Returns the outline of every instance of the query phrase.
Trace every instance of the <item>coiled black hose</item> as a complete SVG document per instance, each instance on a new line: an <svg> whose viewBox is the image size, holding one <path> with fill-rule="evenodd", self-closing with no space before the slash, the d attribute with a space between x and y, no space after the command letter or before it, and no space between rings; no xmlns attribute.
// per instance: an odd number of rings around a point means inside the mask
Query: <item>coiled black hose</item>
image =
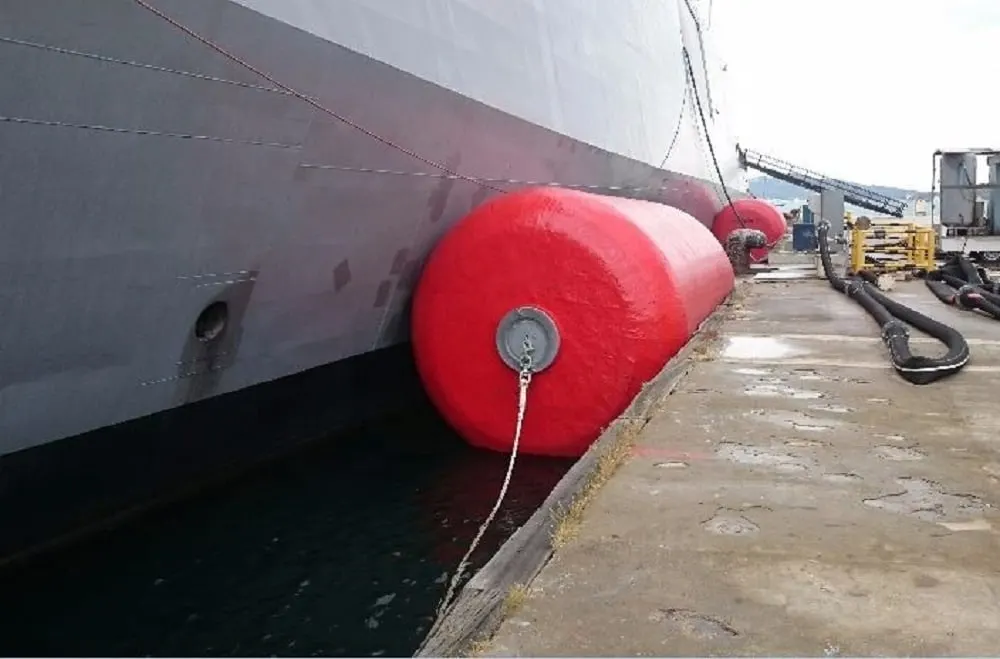
<svg viewBox="0 0 1000 659"><path fill-rule="evenodd" d="M891 364L904 380L916 385L928 384L958 372L967 364L970 357L969 348L965 338L956 330L903 305L885 295L864 277L872 278L871 273L859 274L848 280L840 277L834 271L827 241L829 225L823 221L818 227L817 235L820 254L825 275L831 286L859 303L878 323L882 331L881 338L889 350ZM947 348L946 356L938 358L931 358L912 354L909 345L909 332L906 323L944 343Z"/></svg>
<svg viewBox="0 0 1000 659"><path fill-rule="evenodd" d="M996 284L982 268L976 268L965 256L958 256L938 269L925 275L925 283L938 299L947 304L957 306L961 308L980 311L1000 321L1000 296L995 292Z"/></svg>
<svg viewBox="0 0 1000 659"><path fill-rule="evenodd" d="M966 258L962 256L960 256L956 259L958 267L962 273L963 277L962 278L969 284L973 286L982 287L984 282L975 266Z"/></svg>
<svg viewBox="0 0 1000 659"><path fill-rule="evenodd" d="M983 280L983 289L993 294L1000 294L1000 282L992 280L987 271L980 266L977 270L981 279Z"/></svg>

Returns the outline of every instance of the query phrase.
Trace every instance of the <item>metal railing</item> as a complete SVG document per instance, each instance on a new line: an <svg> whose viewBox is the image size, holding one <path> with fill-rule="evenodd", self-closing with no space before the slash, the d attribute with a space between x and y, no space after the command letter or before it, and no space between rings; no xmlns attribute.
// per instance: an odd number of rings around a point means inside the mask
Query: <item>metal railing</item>
<svg viewBox="0 0 1000 659"><path fill-rule="evenodd" d="M843 193L845 202L874 212L902 218L906 203L862 186L826 176L803 167L751 150L739 150L740 159L745 167L749 167L791 184L819 193L824 189L833 189Z"/></svg>

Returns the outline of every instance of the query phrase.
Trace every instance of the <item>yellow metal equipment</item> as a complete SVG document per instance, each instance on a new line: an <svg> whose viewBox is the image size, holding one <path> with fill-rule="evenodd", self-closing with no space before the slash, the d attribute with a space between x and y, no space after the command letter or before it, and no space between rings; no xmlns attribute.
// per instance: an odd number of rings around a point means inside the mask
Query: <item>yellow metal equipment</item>
<svg viewBox="0 0 1000 659"><path fill-rule="evenodd" d="M931 271L935 269L935 251L936 234L933 227L910 223L888 222L870 223L860 219L852 225L850 233L850 266L852 272L867 270L877 273L917 270Z"/></svg>

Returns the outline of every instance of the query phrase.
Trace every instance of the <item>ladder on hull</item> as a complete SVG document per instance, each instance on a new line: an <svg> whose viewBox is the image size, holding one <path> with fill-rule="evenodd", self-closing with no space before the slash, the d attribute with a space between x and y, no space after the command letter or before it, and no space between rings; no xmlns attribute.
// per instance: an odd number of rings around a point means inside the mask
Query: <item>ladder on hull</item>
<svg viewBox="0 0 1000 659"><path fill-rule="evenodd" d="M825 188L843 192L845 202L877 213L899 218L903 217L906 203L862 186L825 176L810 170L755 151L742 149L738 152L742 166L755 169L776 179L819 193Z"/></svg>

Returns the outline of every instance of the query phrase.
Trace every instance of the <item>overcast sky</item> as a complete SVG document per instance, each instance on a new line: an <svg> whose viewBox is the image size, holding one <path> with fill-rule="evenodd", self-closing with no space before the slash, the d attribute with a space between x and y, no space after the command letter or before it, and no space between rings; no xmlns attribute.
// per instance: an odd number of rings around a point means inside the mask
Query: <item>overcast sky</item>
<svg viewBox="0 0 1000 659"><path fill-rule="evenodd" d="M726 63L727 100L721 109L742 146L767 153L833 176L866 183L928 189L932 175L931 156L936 148L1000 147L1000 0L713 0L711 34L720 58Z"/></svg>

